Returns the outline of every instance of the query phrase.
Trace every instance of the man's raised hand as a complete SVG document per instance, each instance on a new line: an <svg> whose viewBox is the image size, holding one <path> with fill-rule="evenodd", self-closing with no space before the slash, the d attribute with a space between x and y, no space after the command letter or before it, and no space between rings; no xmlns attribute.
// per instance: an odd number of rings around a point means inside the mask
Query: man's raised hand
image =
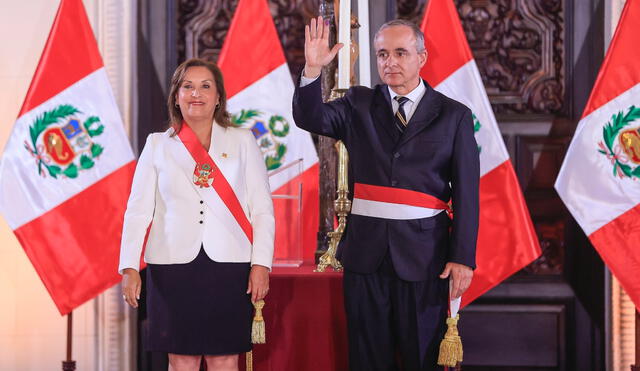
<svg viewBox="0 0 640 371"><path fill-rule="evenodd" d="M335 57L339 50L343 47L343 43L337 43L333 48L329 49L329 24L323 20L324 19L320 16L311 20L310 24L305 26L305 58L306 62L303 75L309 78L315 78L320 75L321 69L332 61Z"/></svg>

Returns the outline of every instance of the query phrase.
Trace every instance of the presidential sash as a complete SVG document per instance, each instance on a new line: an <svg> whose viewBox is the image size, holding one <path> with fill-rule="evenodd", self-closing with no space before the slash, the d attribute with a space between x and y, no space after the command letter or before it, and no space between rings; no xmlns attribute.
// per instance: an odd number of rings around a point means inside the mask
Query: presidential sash
<svg viewBox="0 0 640 371"><path fill-rule="evenodd" d="M435 216L444 210L450 211L449 205L446 202L426 193L405 189L365 184L359 183L355 183L354 188L354 197L351 212L353 214L380 218L400 220L417 219Z"/></svg>
<svg viewBox="0 0 640 371"><path fill-rule="evenodd" d="M200 193L210 192L210 188L215 191L229 211L246 236L251 244L253 241L253 233L251 224L231 186L209 154L201 144L193 130L184 121L178 136L189 153L195 162L195 167L193 171L193 184Z"/></svg>

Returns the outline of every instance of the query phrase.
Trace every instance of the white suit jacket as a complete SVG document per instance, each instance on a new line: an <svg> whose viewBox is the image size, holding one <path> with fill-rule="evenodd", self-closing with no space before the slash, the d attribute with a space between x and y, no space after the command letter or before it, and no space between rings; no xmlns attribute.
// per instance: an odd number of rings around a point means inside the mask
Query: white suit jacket
<svg viewBox="0 0 640 371"><path fill-rule="evenodd" d="M253 229L253 244L251 244L226 206L212 188L199 188L193 182L193 173L196 163L177 135L171 138L172 128L163 133L150 134L138 161L124 219L119 268L120 274L125 267L139 270L139 263L145 235L148 227L152 222L144 256L145 263L166 264L187 263L196 258L202 244L207 255L213 260L219 262L248 262L272 268L275 223L267 173L262 154L249 130L230 127L225 129L214 122L209 153L233 189Z"/></svg>

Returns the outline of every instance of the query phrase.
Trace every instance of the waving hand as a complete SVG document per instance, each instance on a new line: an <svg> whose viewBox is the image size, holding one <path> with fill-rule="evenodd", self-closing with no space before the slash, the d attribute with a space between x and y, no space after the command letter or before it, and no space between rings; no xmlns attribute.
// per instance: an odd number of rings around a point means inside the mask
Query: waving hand
<svg viewBox="0 0 640 371"><path fill-rule="evenodd" d="M329 49L329 24L321 16L311 20L310 24L305 26L305 56L306 62L304 72L304 77L315 78L320 74L321 68L330 63L335 57L338 51L343 47L342 43L335 44L333 48Z"/></svg>

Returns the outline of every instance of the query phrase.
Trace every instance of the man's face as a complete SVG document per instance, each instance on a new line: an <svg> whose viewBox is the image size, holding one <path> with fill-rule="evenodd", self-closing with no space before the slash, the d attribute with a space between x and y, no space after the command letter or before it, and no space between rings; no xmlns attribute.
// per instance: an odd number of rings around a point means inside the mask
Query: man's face
<svg viewBox="0 0 640 371"><path fill-rule="evenodd" d="M425 63L427 58L426 51L418 52L416 46L416 39L413 32L410 27L401 25L386 28L380 32L374 42L374 47L376 52L378 73L383 82L390 86L393 90L400 89L402 90L415 88L419 82L419 71Z"/></svg>

